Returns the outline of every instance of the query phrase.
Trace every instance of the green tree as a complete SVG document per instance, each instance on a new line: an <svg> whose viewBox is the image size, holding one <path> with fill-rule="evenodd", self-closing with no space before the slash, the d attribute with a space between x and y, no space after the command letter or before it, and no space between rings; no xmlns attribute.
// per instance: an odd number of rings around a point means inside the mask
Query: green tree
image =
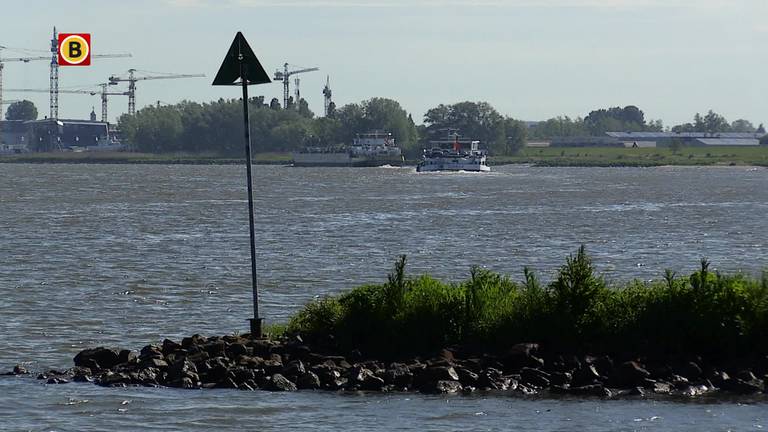
<svg viewBox="0 0 768 432"><path fill-rule="evenodd" d="M313 136L315 137L318 144L324 146L331 146L341 144L337 139L341 125L340 121L334 118L328 117L323 117L317 119L313 124Z"/></svg>
<svg viewBox="0 0 768 432"><path fill-rule="evenodd" d="M647 126L645 120L643 111L633 105L629 105L623 108L615 107L591 111L588 116L584 118L584 123L592 136L599 136L609 131L645 131Z"/></svg>
<svg viewBox="0 0 768 432"><path fill-rule="evenodd" d="M527 126L525 122L506 117L504 121L505 126L506 146L501 153L505 155L509 155L516 154L525 146L527 138Z"/></svg>
<svg viewBox="0 0 768 432"><path fill-rule="evenodd" d="M281 106L279 100L276 98L272 98L272 99L270 102L269 107L274 110L280 110L281 108Z"/></svg>
<svg viewBox="0 0 768 432"><path fill-rule="evenodd" d="M408 114L397 101L385 98L372 98L362 103L363 113L364 113L363 122L367 130L374 130L378 129L387 131L393 134L396 143L406 152L412 152L417 144L418 140L417 132L414 124L409 118Z"/></svg>
<svg viewBox="0 0 768 432"><path fill-rule="evenodd" d="M134 118L124 114L119 122L125 138L134 144L134 148L139 151L153 153L181 151L179 139L183 131L182 119L179 110L174 106L166 106L158 107L148 106L136 112Z"/></svg>
<svg viewBox="0 0 768 432"><path fill-rule="evenodd" d="M427 126L425 139L444 139L448 129L457 129L462 136L481 141L486 148L499 153L505 153L507 148L506 125L504 117L487 102L474 102L467 101L449 105L441 104L427 111L424 116L424 122Z"/></svg>
<svg viewBox="0 0 768 432"><path fill-rule="evenodd" d="M756 129L753 124L749 121L745 119L739 119L732 122L730 127L730 131L732 132L755 133Z"/></svg>
<svg viewBox="0 0 768 432"><path fill-rule="evenodd" d="M582 119L579 118L573 119L567 116L559 116L539 123L532 127L528 135L532 139L549 139L555 137L568 137L589 135Z"/></svg>
<svg viewBox="0 0 768 432"><path fill-rule="evenodd" d="M271 146L270 150L287 151L303 146L312 134L312 129L307 120L303 121L286 122L276 125L270 132L271 142Z"/></svg>
<svg viewBox="0 0 768 432"><path fill-rule="evenodd" d="M721 115L709 110L707 114L703 117L704 125L704 131L709 133L722 132L726 132L730 131L730 125L728 121Z"/></svg>
<svg viewBox="0 0 768 432"><path fill-rule="evenodd" d="M23 100L12 103L8 107L5 116L7 120L36 120L38 116L38 111L34 104L28 100Z"/></svg>
<svg viewBox="0 0 768 432"><path fill-rule="evenodd" d="M731 131L731 124L721 115L709 110L704 116L699 113L695 113L693 123L686 123L674 126L671 130L676 133L685 132L697 132L708 133L727 132Z"/></svg>
<svg viewBox="0 0 768 432"><path fill-rule="evenodd" d="M312 118L314 117L314 113L309 109L308 102L303 98L302 97L299 101L298 107L298 111L301 116L307 118Z"/></svg>

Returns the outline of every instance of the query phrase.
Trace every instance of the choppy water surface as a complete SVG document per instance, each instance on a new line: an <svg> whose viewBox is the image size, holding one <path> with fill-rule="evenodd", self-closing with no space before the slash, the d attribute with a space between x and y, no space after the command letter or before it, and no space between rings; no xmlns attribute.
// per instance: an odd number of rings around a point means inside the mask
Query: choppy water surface
<svg viewBox="0 0 768 432"><path fill-rule="evenodd" d="M599 269L612 281L659 278L665 268L692 272L701 257L708 257L719 271L758 273L767 265L768 170L742 167L633 169L497 167L491 174L417 174L409 168L324 169L259 166L255 169L259 266L263 311L269 322L281 321L316 296L340 292L362 283L382 281L397 255L408 254L410 271L456 280L466 277L470 266L476 263L520 278L523 266L534 267L546 281L581 243L586 244ZM251 307L244 169L238 166L64 165L0 165L0 372L22 361L35 360L31 368L68 367L79 349L102 344L139 348L148 342L194 334L223 334L246 330ZM180 391L172 389L105 389L90 385L47 386L30 379L0 378L0 429L21 430L185 429L347 429L578 430L758 430L766 426L765 405L723 402L717 404L640 401L527 400L505 397L433 397L414 395L339 395L323 393L270 394L229 391Z"/></svg>

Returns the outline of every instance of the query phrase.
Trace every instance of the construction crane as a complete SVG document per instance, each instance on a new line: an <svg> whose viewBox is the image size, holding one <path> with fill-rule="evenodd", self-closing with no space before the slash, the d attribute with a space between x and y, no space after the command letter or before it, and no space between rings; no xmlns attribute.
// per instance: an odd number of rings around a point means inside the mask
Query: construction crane
<svg viewBox="0 0 768 432"><path fill-rule="evenodd" d="M58 34L55 26L53 29L53 35L50 48L51 53L50 74L50 118L54 119L58 119L58 111L59 105L58 101L59 87L59 76L58 53ZM89 56L92 58L121 58L132 57L131 53L124 53L122 54L97 54Z"/></svg>
<svg viewBox="0 0 768 432"><path fill-rule="evenodd" d="M283 95L283 106L286 110L288 108L288 104L290 92L290 76L306 72L319 71L317 67L297 69L298 70L289 70L289 63L284 63L284 71L277 70L274 76L274 80L279 81L283 81L284 90ZM295 92L296 92L295 105L298 110L298 105L300 98L298 76L295 80L296 87Z"/></svg>
<svg viewBox="0 0 768 432"><path fill-rule="evenodd" d="M109 84L116 84L120 82L128 82L128 94L129 98L128 113L130 115L135 115L135 98L136 82L143 80L170 79L205 77L205 74L166 74L150 76L136 76L134 72L143 72L136 69L128 69L128 77L112 76L109 77Z"/></svg>
<svg viewBox="0 0 768 432"><path fill-rule="evenodd" d="M330 114L329 113L330 106L332 102L331 97L332 97L332 93L329 82L329 77L327 74L327 79L325 87L324 87L322 92L324 96L324 113L326 117Z"/></svg>
<svg viewBox="0 0 768 432"><path fill-rule="evenodd" d="M130 92L127 91L123 92L108 92L106 88L110 85L116 85L116 83L108 82L110 83L102 83L98 85L101 87L101 93L100 91L102 108L101 109L102 112L101 121L107 123L108 121L108 96L113 95L117 95L130 96Z"/></svg>
<svg viewBox="0 0 768 432"><path fill-rule="evenodd" d="M33 56L21 57L5 58L0 55L0 106L3 104L3 71L5 62L22 62L27 63L31 61L46 60L49 58L46 56ZM0 54L2 54L2 49L10 49L4 46L0 46Z"/></svg>
<svg viewBox="0 0 768 432"><path fill-rule="evenodd" d="M107 105L108 96L113 95L129 95L128 91L122 92L108 92L107 89L109 83L103 83L98 85L102 90L70 90L60 89L58 93L77 94L85 94L93 96L100 95L102 104L102 122L108 122ZM40 89L7 89L8 92L21 92L44 93L48 92L48 90Z"/></svg>

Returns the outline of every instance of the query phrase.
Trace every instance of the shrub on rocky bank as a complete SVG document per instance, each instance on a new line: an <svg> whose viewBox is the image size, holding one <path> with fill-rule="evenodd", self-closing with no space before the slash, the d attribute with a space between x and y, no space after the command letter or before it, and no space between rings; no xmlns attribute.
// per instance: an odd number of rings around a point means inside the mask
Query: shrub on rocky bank
<svg viewBox="0 0 768 432"><path fill-rule="evenodd" d="M667 271L663 282L647 283L633 282L621 287L610 287L596 274L583 247L568 259L555 279L544 287L528 269L523 283L474 267L468 282L447 285L427 276L408 278L405 273L405 257L401 257L385 284L364 286L337 297L328 298L309 304L289 322L283 334L267 339L251 339L250 335L214 337L195 336L145 347L139 352L101 347L83 350L74 358L75 368L38 375L50 384L83 381L111 387L132 385L284 391L304 389L383 391L419 391L429 393L471 392L479 390L516 392L527 395L545 391L552 394L605 397L654 394L696 396L720 390L744 395L765 392L768 369L767 349L762 342L768 334L768 277L757 280L740 275L726 276L711 272L705 260L698 272L684 278ZM28 374L26 369L18 365L9 375Z"/></svg>

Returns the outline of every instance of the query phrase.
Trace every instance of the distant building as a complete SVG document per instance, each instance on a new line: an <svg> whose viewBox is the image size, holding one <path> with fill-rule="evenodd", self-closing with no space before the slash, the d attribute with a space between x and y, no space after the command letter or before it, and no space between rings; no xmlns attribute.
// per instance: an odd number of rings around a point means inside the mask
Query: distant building
<svg viewBox="0 0 768 432"><path fill-rule="evenodd" d="M575 136L573 137L554 137L550 139L550 147L619 147L623 146L622 142L616 138L603 136Z"/></svg>
<svg viewBox="0 0 768 432"><path fill-rule="evenodd" d="M27 151L27 144L29 139L28 132L29 128L26 121L20 120L9 120L5 121L0 121L0 154L13 154L22 153Z"/></svg>
<svg viewBox="0 0 768 432"><path fill-rule="evenodd" d="M90 120L60 119L45 119L30 121L0 121L0 153L21 153L29 151L43 152L48 151L81 151L118 150L123 147L114 139L114 131L109 129L108 123Z"/></svg>
<svg viewBox="0 0 768 432"><path fill-rule="evenodd" d="M717 133L691 132L607 132L606 135L619 141L626 147L667 147L676 141L683 145L690 146L756 146L760 145L760 138L765 135L761 133L721 132Z"/></svg>

